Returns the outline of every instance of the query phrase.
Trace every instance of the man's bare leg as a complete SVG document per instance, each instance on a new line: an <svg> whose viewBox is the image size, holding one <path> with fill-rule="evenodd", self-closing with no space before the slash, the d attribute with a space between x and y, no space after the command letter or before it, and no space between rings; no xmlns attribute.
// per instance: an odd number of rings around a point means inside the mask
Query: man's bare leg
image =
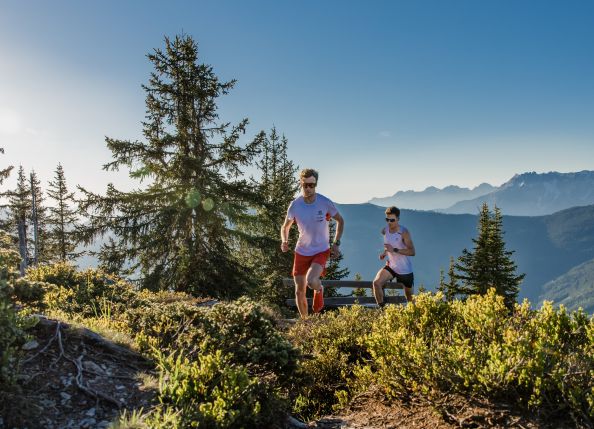
<svg viewBox="0 0 594 429"><path fill-rule="evenodd" d="M412 293L413 289L414 288L404 286L403 289L408 303L410 303L414 304L413 295Z"/></svg>
<svg viewBox="0 0 594 429"><path fill-rule="evenodd" d="M302 318L306 318L308 315L308 305L306 297L306 288L307 286L306 275L294 275L295 289L295 295L297 307L300 314Z"/></svg>
<svg viewBox="0 0 594 429"><path fill-rule="evenodd" d="M393 276L386 270L382 268L378 272L373 282L373 290L374 296L378 305L383 306L384 302L384 298L383 287Z"/></svg>
<svg viewBox="0 0 594 429"><path fill-rule="evenodd" d="M320 277L323 271L323 267L316 263L312 263L308 271L306 276L307 286L314 290L319 291L322 286L321 282Z"/></svg>

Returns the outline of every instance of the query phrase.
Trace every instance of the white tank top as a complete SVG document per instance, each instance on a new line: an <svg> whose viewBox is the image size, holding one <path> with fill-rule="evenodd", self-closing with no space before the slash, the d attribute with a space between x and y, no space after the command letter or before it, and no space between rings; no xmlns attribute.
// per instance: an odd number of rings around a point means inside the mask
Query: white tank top
<svg viewBox="0 0 594 429"><path fill-rule="evenodd" d="M388 266L398 274L409 274L413 272L412 262L411 257L398 253L388 252ZM384 243L392 245L395 249L405 249L408 247L404 244L402 234L407 231L406 227L399 225L398 231L393 233L389 231L389 228L386 228L384 236Z"/></svg>

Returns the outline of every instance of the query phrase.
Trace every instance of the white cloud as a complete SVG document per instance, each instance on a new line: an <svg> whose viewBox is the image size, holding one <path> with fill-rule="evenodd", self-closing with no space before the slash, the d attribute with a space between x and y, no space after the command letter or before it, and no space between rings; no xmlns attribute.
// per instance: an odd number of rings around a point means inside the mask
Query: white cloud
<svg viewBox="0 0 594 429"><path fill-rule="evenodd" d="M378 133L381 138L387 138L391 137L391 132L389 131L382 131Z"/></svg>

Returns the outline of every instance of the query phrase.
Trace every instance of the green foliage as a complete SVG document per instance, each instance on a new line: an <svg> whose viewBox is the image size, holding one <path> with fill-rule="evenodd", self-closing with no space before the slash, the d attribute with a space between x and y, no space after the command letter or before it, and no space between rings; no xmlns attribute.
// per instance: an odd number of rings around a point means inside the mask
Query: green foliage
<svg viewBox="0 0 594 429"><path fill-rule="evenodd" d="M213 352L220 349L227 355L231 356L234 362L245 366L253 374L284 379L290 378L297 366L298 353L294 346L278 331L274 315L263 306L246 298L241 298L235 302L217 304L213 308L196 306L185 303L175 302L170 304L145 306L130 310L126 314L130 330L138 334L140 345L147 350L151 347L171 351L183 349L188 357L195 357L205 352Z"/></svg>
<svg viewBox="0 0 594 429"><path fill-rule="evenodd" d="M294 255L290 252L284 253L280 251L280 241L279 234L285 218L287 208L298 190L298 182L296 178L298 168L288 157L288 140L284 135L280 136L274 126L268 134L263 135L261 154L255 162L260 177L252 181L259 198L255 206L256 216L252 218L246 218L238 227L247 234L249 238L243 245L242 252L257 280L252 294L257 298L273 304L284 305L284 301L288 296L287 290L282 287L282 279L288 276L291 270ZM293 230L289 236L289 245L294 246L296 239L296 234Z"/></svg>
<svg viewBox="0 0 594 429"><path fill-rule="evenodd" d="M102 263L112 270L126 268L140 272L142 287L152 290L176 290L199 296L211 296L219 298L234 298L246 291L251 283L250 271L245 262L245 257L239 253L239 241L243 238L235 226L251 216L247 210L255 205L258 198L253 186L243 176L242 169L247 166L258 152L263 138L260 134L244 145L240 144L241 136L246 132L247 118L233 126L218 119L217 100L233 88L235 81L221 82L211 67L199 62L197 43L190 36L180 36L171 40L166 37L164 49L156 49L147 56L154 68L144 89L146 93L146 118L143 122L144 142L105 138L114 159L103 168L107 170L129 169L132 176L143 185L131 192L120 191L110 184L103 196L80 188L83 195L80 208L88 220L82 239L88 244L98 236L110 235L113 240L102 248Z"/></svg>
<svg viewBox="0 0 594 429"><path fill-rule="evenodd" d="M263 306L243 297L234 302L217 304L213 307L197 307L188 302L148 303L143 306L127 311L125 315L130 331L136 333L139 345L154 355L161 368L161 399L166 411L178 413L180 426L189 428L194 423L206 427L268 427L287 408L282 399L297 366L298 351L277 329L275 316ZM152 414L153 419L161 418ZM176 351L183 350L183 355Z"/></svg>
<svg viewBox="0 0 594 429"><path fill-rule="evenodd" d="M50 181L47 192L49 198L53 201L53 205L48 208L49 212L47 220L48 227L47 238L48 244L47 249L48 259L51 261L63 261L72 260L79 256L75 251L78 240L76 236L78 224L78 216L76 210L73 206L75 202L74 193L68 191L64 171L62 165L58 164L55 174L54 181Z"/></svg>
<svg viewBox="0 0 594 429"><path fill-rule="evenodd" d="M97 307L102 300L108 300L116 313L123 313L128 308L139 305L138 295L130 284L101 270L93 269L78 271L74 266L67 262L59 262L54 264L29 268L25 278L30 284L30 288L36 283L44 289L43 300L43 306L51 310L59 310L71 314L89 317L96 315L98 311Z"/></svg>
<svg viewBox="0 0 594 429"><path fill-rule="evenodd" d="M456 295L486 294L490 288L494 288L498 294L504 296L507 307L512 309L519 291L519 286L526 274L516 275L516 265L511 258L513 251L506 251L503 236L502 216L499 208L495 207L494 214L490 212L488 205L484 203L479 214L478 236L472 240L474 244L474 250L464 249L456 264L450 267L450 283L440 285L448 299Z"/></svg>
<svg viewBox="0 0 594 429"><path fill-rule="evenodd" d="M19 255L12 247L10 236L3 231L0 231L0 414L5 415L6 407L10 406L5 397L14 386L16 372L19 356L18 348L26 339L24 330L30 323L15 310L12 298L14 290L11 284L15 276L14 269L20 259Z"/></svg>
<svg viewBox="0 0 594 429"><path fill-rule="evenodd" d="M350 384L353 380L353 371L356 366L363 363L369 356L367 349L362 344L362 340L369 330L373 321L379 313L359 306L348 307L342 308L337 312L327 312L298 322L289 332L289 337L302 351L305 357L301 362L298 376L295 381L295 395L294 412L306 419L323 415L332 412L334 406L344 405L344 401L350 397L352 390Z"/></svg>
<svg viewBox="0 0 594 429"><path fill-rule="evenodd" d="M350 270L346 267L340 267L344 257L342 253L339 253L337 257L329 259L326 268L326 273L324 278L330 280L340 280L344 278L349 276ZM336 228L336 222L332 219L329 223L329 234L330 246L334 239Z"/></svg>
<svg viewBox="0 0 594 429"><path fill-rule="evenodd" d="M517 305L511 316L504 299L492 289L484 296L471 296L465 301L444 302L441 295L419 294L414 306L388 308L364 341L372 357L370 367L358 369L358 375L384 387L390 396L397 397L414 394L428 396L437 396L452 392L475 395L522 405L530 409L545 409L549 412L568 411L579 421L594 416L591 404L594 390L594 350L591 333L594 321L581 312L568 313L563 308L556 310L547 302L540 311L530 310L528 303Z"/></svg>
<svg viewBox="0 0 594 429"><path fill-rule="evenodd" d="M261 427L270 423L262 413L262 401L266 401L265 391L256 377L250 377L244 367L236 365L219 350L211 354L202 354L195 360L190 360L181 353L175 353L168 356L158 355L158 364L160 371L159 400L166 409L171 408L179 413L180 427L227 428L242 428Z"/></svg>

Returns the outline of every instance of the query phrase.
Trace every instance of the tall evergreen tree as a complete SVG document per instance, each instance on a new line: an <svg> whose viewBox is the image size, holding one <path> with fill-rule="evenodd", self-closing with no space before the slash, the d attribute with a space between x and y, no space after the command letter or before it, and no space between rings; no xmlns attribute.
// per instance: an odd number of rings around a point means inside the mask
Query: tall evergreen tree
<svg viewBox="0 0 594 429"><path fill-rule="evenodd" d="M440 273L440 282L438 290L442 292L446 301L450 301L455 298L456 295L461 293L461 289L456 277L455 268L455 261L453 257L450 257L450 263L448 271L448 279L446 282L443 270Z"/></svg>
<svg viewBox="0 0 594 429"><path fill-rule="evenodd" d="M451 273L455 272L451 278L450 293L459 295L484 294L491 288L495 288L498 293L505 297L506 304L511 308L517 296L524 274L516 275L516 265L511 258L514 252L505 250L505 244L503 239L502 218L500 210L496 207L493 215L489 209L488 205L484 202L479 213L478 236L472 240L475 246L473 250L464 249Z"/></svg>
<svg viewBox="0 0 594 429"><path fill-rule="evenodd" d="M75 252L77 244L77 240L76 236L78 225L78 216L75 204L74 193L68 191L65 175L62 165L58 164L55 173L54 180L49 182L47 193L49 198L53 200L53 204L49 207L47 239L48 243L48 258L53 261L66 261L75 259L80 254Z"/></svg>
<svg viewBox="0 0 594 429"><path fill-rule="evenodd" d="M48 262L47 245L47 210L45 204L45 197L41 187L41 183L34 169L29 176L29 189L31 196L31 210L29 214L30 236L28 243L30 248L29 253L34 263L44 262Z"/></svg>
<svg viewBox="0 0 594 429"><path fill-rule="evenodd" d="M491 259L492 274L491 277L491 284L496 290L498 294L503 295L507 306L511 308L516 301L520 286L526 274L517 274L517 265L511 258L515 251L510 251L506 250L503 238L503 221L501 211L496 205L491 220L491 226L490 245L492 258Z"/></svg>
<svg viewBox="0 0 594 429"><path fill-rule="evenodd" d="M244 291L250 274L237 245L243 234L234 227L248 216L247 209L255 204L255 193L250 183L242 177L242 167L249 164L260 148L262 135L241 146L239 140L246 130L247 118L233 126L219 121L216 101L233 88L235 81L221 82L209 65L198 63L198 45L190 36L178 36L172 40L166 37L164 50L157 49L147 56L154 68L145 90L147 114L143 126L144 141L131 141L106 138L106 142L113 155L114 160L103 167L107 170L117 170L122 167L129 168L132 176L140 181L139 188L130 192L119 191L110 183L104 196L79 188L83 195L81 207L89 220L84 235L85 242L89 243L98 235L112 234L120 254L110 254L112 264L127 262L139 274L141 286L153 289L172 289L223 298L236 296ZM148 182L141 188L144 179Z"/></svg>
<svg viewBox="0 0 594 429"><path fill-rule="evenodd" d="M9 166L0 170L0 185L3 185L4 180L8 178L14 166ZM0 219L0 228L8 233L9 229L10 222L8 219L4 219L3 215ZM5 198L9 196L9 192L3 190L0 193L0 197ZM6 203L2 205L0 205L0 209L5 210L7 207ZM0 148L0 154L4 154L4 148Z"/></svg>
<svg viewBox="0 0 594 429"><path fill-rule="evenodd" d="M31 199L31 193L24 169L21 164L18 170L16 188L8 192L9 226L10 233L18 244L21 261L20 271L22 276L29 262L28 233L28 228L32 204Z"/></svg>
<svg viewBox="0 0 594 429"><path fill-rule="evenodd" d="M333 258L329 258L326 268L326 274L324 278L330 280L340 280L346 277L351 273L348 267L341 268L341 263L344 257L341 252L337 257ZM335 233L336 227L336 222L332 219L329 224L329 228L330 244L332 243Z"/></svg>
<svg viewBox="0 0 594 429"><path fill-rule="evenodd" d="M297 179L298 167L288 158L288 140L284 135L280 136L274 126L268 134L264 136L261 153L255 163L259 173L258 179L253 179L253 184L256 189L260 200L255 208L257 216L250 222L244 222L240 227L252 238L252 242L246 242L244 251L251 266L257 283L254 294L269 301L281 304L287 294L282 287L282 279L289 276L292 268L293 256L290 252L284 253L280 251L280 230L285 218L287 208L300 188ZM296 232L292 230L289 239L292 244L296 239Z"/></svg>

